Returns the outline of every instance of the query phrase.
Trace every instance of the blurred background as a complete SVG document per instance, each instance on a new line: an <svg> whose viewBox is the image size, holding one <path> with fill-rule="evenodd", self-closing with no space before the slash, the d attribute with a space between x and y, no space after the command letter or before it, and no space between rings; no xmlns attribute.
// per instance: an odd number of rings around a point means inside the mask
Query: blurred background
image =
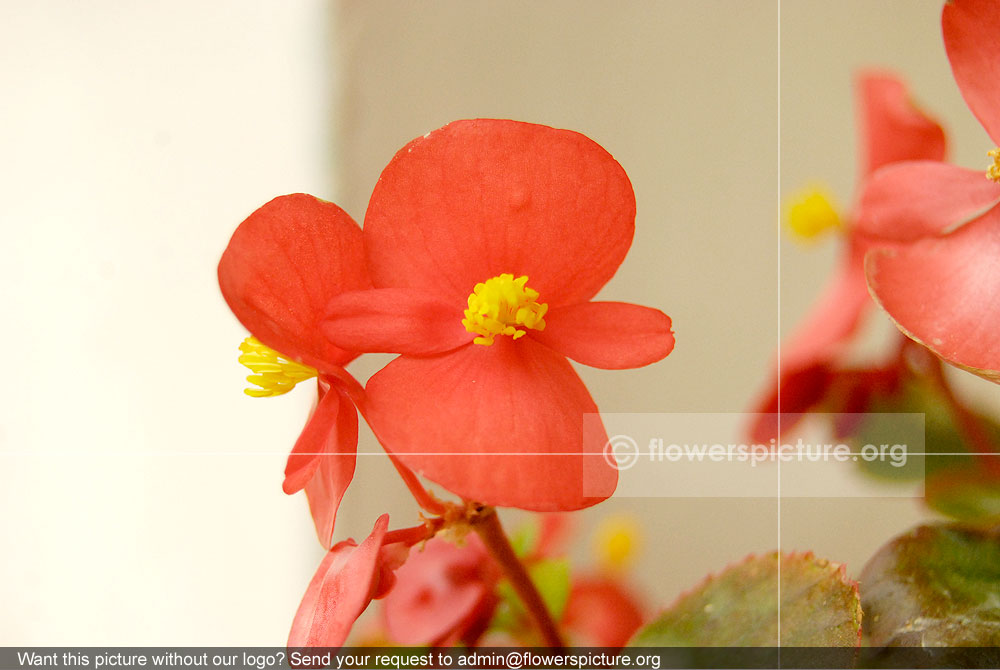
<svg viewBox="0 0 1000 670"><path fill-rule="evenodd" d="M0 390L0 535L0 645L282 645L297 604L321 557L303 497L280 492L284 462L314 399L310 389L267 400L246 397L237 346L246 334L220 298L215 265L236 225L272 196L303 191L337 202L360 221L380 170L403 144L456 118L514 118L583 132L610 151L629 173L638 203L635 244L601 298L656 306L673 317L678 346L663 363L626 372L579 369L599 407L606 412L745 412L763 387L780 339L807 309L834 263L834 242L804 250L785 241L778 223L781 195L807 181L824 180L845 205L853 198L856 160L852 75L861 66L895 67L910 81L915 97L947 126L956 163L983 166L987 141L955 89L939 38L940 1L698 0L499 2L369 0L269 2L0 2L0 156L5 382ZM614 499L579 515L575 559L586 565L590 530L601 517L626 515L641 525L643 549L634 576L653 609L706 575L747 554L776 548L810 549L857 572L878 545L927 514L913 499L670 498L663 497ZM365 536L379 512L389 511L396 527L417 523L416 509L383 456L362 457L338 518L337 538ZM389 359L366 356L351 369L363 381ZM371 434L362 430L360 452L380 452ZM989 390L970 379L967 392L987 400Z"/></svg>

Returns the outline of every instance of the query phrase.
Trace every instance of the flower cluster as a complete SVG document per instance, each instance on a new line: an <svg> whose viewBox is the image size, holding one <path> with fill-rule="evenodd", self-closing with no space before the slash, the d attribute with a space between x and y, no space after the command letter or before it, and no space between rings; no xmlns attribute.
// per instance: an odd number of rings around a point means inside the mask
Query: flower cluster
<svg viewBox="0 0 1000 670"><path fill-rule="evenodd" d="M602 456L607 437L599 423L582 420L598 409L568 359L603 369L640 367L664 358L674 346L670 319L660 311L631 304L592 300L624 260L634 233L635 203L631 185L620 165L600 146L579 133L513 121L481 119L455 122L406 144L386 167L376 185L361 228L338 206L301 193L276 198L253 213L237 228L219 264L219 283L228 305L251 334L241 347L241 361L252 370L250 396L277 395L315 376L319 401L288 458L283 487L287 494L305 490L320 542L329 549L302 602L289 639L290 646L339 646L369 601L389 595L399 575L427 573L420 566L441 559L460 572L487 549L495 556L500 549L469 543L452 557L434 536L450 529L494 524L493 505L552 512L585 508L613 494L618 473ZM333 542L337 509L354 476L360 412L422 507L434 516L415 528L390 531L384 515L364 542ZM428 641L464 639L481 621L494 571L477 574L446 595L468 604L431 616L418 638ZM367 351L400 354L362 386L343 366ZM408 587L400 586L390 603L390 621L407 620ZM461 502L442 502L423 487L421 476L459 497ZM424 550L401 570L411 547L419 544Z"/></svg>

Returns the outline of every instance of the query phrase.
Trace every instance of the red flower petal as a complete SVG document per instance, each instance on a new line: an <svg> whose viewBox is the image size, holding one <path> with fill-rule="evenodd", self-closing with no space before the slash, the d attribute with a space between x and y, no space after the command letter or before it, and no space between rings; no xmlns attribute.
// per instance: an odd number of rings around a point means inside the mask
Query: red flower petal
<svg viewBox="0 0 1000 670"><path fill-rule="evenodd" d="M867 258L866 271L873 294L905 334L924 345L943 359L995 382L1000 382L1000 251L1000 207L944 237L925 239L900 248L872 251Z"/></svg>
<svg viewBox="0 0 1000 670"><path fill-rule="evenodd" d="M945 135L941 126L922 112L912 103L905 85L897 78L891 75L871 72L863 74L858 78L860 123L864 140L862 174L867 175L887 164L900 161L925 159L939 161L944 159L946 151Z"/></svg>
<svg viewBox="0 0 1000 670"><path fill-rule="evenodd" d="M409 559L397 572L397 585L384 601L384 611L386 626L390 635L397 643L405 645L431 645L460 634L463 625L476 618L476 610L489 601L497 579L496 572L488 553L476 535L469 534L463 547L439 538L430 539L421 550L413 549Z"/></svg>
<svg viewBox="0 0 1000 670"><path fill-rule="evenodd" d="M782 345L780 366L782 374L789 374L815 364L829 361L838 353L845 340L856 330L864 311L871 303L863 269L864 248L856 244L848 248L833 276L808 314Z"/></svg>
<svg viewBox="0 0 1000 670"><path fill-rule="evenodd" d="M423 290L403 289L374 289L366 291L345 293L335 297L327 307L325 320L321 329L331 341L350 351L397 353L423 355L445 352L472 341L474 336L462 325L463 311L460 307L443 302Z"/></svg>
<svg viewBox="0 0 1000 670"><path fill-rule="evenodd" d="M353 404L343 393L331 390L325 396L336 396L339 401L335 429L328 437L322 455L317 457L318 465L312 477L305 485L305 490L312 516L319 540L324 547L330 547L337 513L342 499L354 476L357 455L358 433L358 419L357 412Z"/></svg>
<svg viewBox="0 0 1000 670"><path fill-rule="evenodd" d="M329 344L317 327L329 299L343 291L364 289L370 286L365 267L362 234L357 224L340 207L304 194L277 197L250 215L236 230L220 261L218 275L223 295L240 322L262 342L285 355L319 369L348 362L356 355Z"/></svg>
<svg viewBox="0 0 1000 670"><path fill-rule="evenodd" d="M825 364L817 364L806 367L784 369L773 388L759 401L750 419L749 433L750 441L756 445L769 445L772 439L776 441L799 423L807 411L817 405L824 397L834 377L829 367Z"/></svg>
<svg viewBox="0 0 1000 670"><path fill-rule="evenodd" d="M630 246L634 229L635 203L631 185L620 165L603 148L579 133L515 121L482 119L457 121L412 142L401 150L384 170L374 190L365 219L364 232L370 270L376 287L418 288L436 293L462 309L475 284L504 273L529 277L528 285L550 306L587 301L613 276Z"/></svg>
<svg viewBox="0 0 1000 670"><path fill-rule="evenodd" d="M1000 144L1000 54L998 38L1000 34L1000 15L995 0L951 0L945 4L942 14L942 26L945 46L955 79L968 106L996 144Z"/></svg>
<svg viewBox="0 0 1000 670"><path fill-rule="evenodd" d="M986 178L984 170L971 170L943 163L927 161L915 161L891 165L877 171L865 185L856 217L855 230L862 234L882 239L905 242L941 233L973 218L1000 201L1000 186Z"/></svg>
<svg viewBox="0 0 1000 670"><path fill-rule="evenodd" d="M546 328L541 331L529 331L531 336L538 341L582 364L605 369L621 369L641 367L661 360L673 350L674 342L670 318L658 310L633 304L614 302L589 302L550 309L545 316Z"/></svg>
<svg viewBox="0 0 1000 670"><path fill-rule="evenodd" d="M617 471L603 459L602 450L608 438L597 416L584 427L584 415L598 411L582 382L564 357L526 337L516 341L499 337L491 347L471 344L446 354L427 358L398 357L368 381L368 420L380 441L408 467L467 499L493 505L518 507L538 511L565 511L587 507L611 495L617 483Z"/></svg>
<svg viewBox="0 0 1000 670"><path fill-rule="evenodd" d="M295 616L287 643L287 647L338 647L345 641L354 622L367 607L377 586L378 566L381 548L388 524L388 515L382 515L376 522L372 533L358 546L351 540L340 542L328 552L311 581Z"/></svg>
<svg viewBox="0 0 1000 670"><path fill-rule="evenodd" d="M575 579L572 585L563 619L564 625L578 637L577 644L605 647L623 647L643 623L642 608L631 593L619 582L608 577L596 576Z"/></svg>

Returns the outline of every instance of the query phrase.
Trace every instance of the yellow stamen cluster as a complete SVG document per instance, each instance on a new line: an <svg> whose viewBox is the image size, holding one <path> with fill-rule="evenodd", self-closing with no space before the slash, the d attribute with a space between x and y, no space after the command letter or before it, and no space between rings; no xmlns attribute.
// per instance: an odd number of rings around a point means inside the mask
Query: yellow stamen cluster
<svg viewBox="0 0 1000 670"><path fill-rule="evenodd" d="M599 562L604 568L615 570L626 568L635 559L640 541L640 534L637 525L630 519L626 517L610 517L603 520L595 531L594 538L594 545Z"/></svg>
<svg viewBox="0 0 1000 670"><path fill-rule="evenodd" d="M245 339L240 345L241 354L238 360L255 374L247 376L246 380L260 388L248 388L243 391L253 397L264 397L280 395L289 392L297 383L318 376L315 369L297 362L268 347L252 336Z"/></svg>
<svg viewBox="0 0 1000 670"><path fill-rule="evenodd" d="M828 231L840 228L842 224L841 220L830 199L819 188L812 188L802 191L788 201L786 219L789 227L796 237L802 240L811 240Z"/></svg>
<svg viewBox="0 0 1000 670"><path fill-rule="evenodd" d="M988 156L993 159L993 164L988 167L986 175L989 180L1000 183L1000 147L997 148L988 152Z"/></svg>
<svg viewBox="0 0 1000 670"><path fill-rule="evenodd" d="M480 335L474 339L474 343L488 346L493 344L496 336L501 335L512 336L515 340L523 336L526 331L517 327L522 326L526 329L543 330L545 326L544 316L548 308L547 304L537 302L538 292L526 287L528 276L522 276L516 279L510 274L501 274L475 286L474 291L468 298L468 308L462 321L467 331Z"/></svg>

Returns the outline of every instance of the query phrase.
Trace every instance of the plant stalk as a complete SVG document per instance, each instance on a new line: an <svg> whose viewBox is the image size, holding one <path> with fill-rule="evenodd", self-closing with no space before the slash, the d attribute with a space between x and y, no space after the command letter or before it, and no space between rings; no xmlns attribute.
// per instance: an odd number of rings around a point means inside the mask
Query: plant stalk
<svg viewBox="0 0 1000 670"><path fill-rule="evenodd" d="M565 648L565 643L548 609L523 564L514 551L504 531L494 507L483 507L471 522L473 527L500 566L536 624L546 645L557 648Z"/></svg>

